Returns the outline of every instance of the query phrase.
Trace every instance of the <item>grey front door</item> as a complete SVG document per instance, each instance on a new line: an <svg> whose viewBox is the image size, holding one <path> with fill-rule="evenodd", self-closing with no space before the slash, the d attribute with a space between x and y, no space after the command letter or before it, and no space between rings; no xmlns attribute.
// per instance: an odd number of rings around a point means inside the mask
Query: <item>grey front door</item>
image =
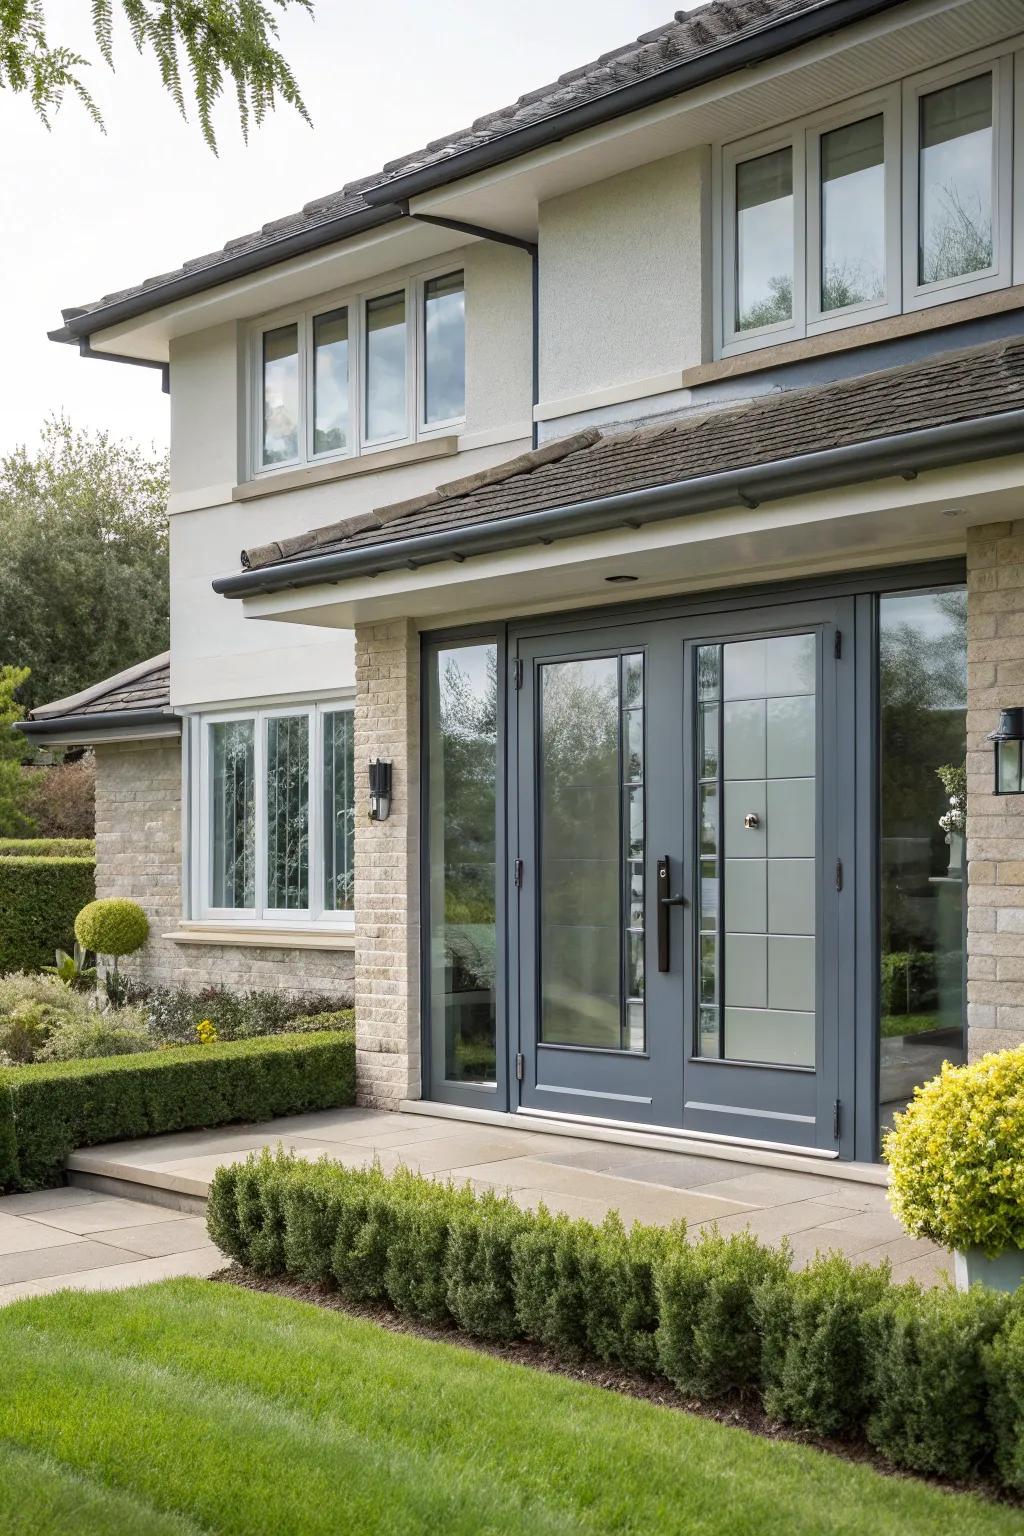
<svg viewBox="0 0 1024 1536"><path fill-rule="evenodd" d="M514 891L512 1020L520 1107L828 1151L838 1150L842 978L852 961L852 935L839 933L845 841L852 833L843 776L853 760L851 679L841 666L839 635L853 623L845 602L811 602L678 618L648 618L513 636L518 685L513 697L515 791L510 796Z"/></svg>

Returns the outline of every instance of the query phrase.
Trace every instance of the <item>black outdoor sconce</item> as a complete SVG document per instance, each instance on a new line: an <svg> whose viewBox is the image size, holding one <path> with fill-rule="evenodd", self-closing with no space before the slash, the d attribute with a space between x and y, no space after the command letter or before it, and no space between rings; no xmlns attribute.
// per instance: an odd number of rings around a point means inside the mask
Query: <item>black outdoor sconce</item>
<svg viewBox="0 0 1024 1536"><path fill-rule="evenodd" d="M378 759L369 763L369 788L370 820L383 822L390 816L392 793L392 762Z"/></svg>
<svg viewBox="0 0 1024 1536"><path fill-rule="evenodd" d="M998 728L987 737L994 743L995 769L994 794L1024 794L1024 707L1001 710Z"/></svg>

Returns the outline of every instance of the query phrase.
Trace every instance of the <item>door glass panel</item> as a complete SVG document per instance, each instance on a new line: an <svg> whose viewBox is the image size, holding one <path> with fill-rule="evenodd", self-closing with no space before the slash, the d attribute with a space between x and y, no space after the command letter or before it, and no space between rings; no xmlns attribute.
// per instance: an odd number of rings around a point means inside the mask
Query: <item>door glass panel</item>
<svg viewBox="0 0 1024 1536"><path fill-rule="evenodd" d="M736 165L736 329L742 332L792 320L793 291L793 152L790 146Z"/></svg>
<svg viewBox="0 0 1024 1536"><path fill-rule="evenodd" d="M701 1056L810 1067L815 1064L816 1002L817 654L815 635L804 634L700 647L697 653L698 692L702 697L698 761L701 868L698 917L700 962L697 1050ZM719 751L709 753L705 713L713 708L722 721Z"/></svg>
<svg viewBox="0 0 1024 1536"><path fill-rule="evenodd" d="M935 1076L944 1060L964 1061L964 905L966 874L964 860L964 795L954 776L963 777L966 759L966 592L953 590L885 595L880 600L879 666L881 785L881 923L880 1124L883 1132L891 1125L893 1112L905 1106L915 1086ZM952 783L953 803L939 771Z"/></svg>
<svg viewBox="0 0 1024 1536"><path fill-rule="evenodd" d="M645 848L643 656L628 655L543 664L540 673L540 960L541 994L540 1038L543 1043L638 1051L645 1049L644 993L645 982L644 864Z"/></svg>
<svg viewBox="0 0 1024 1536"><path fill-rule="evenodd" d="M951 279L993 267L993 76L987 73L920 97L919 231L919 282L926 284Z"/></svg>
<svg viewBox="0 0 1024 1536"><path fill-rule="evenodd" d="M430 1015L432 1031L443 1031L443 1071L447 1082L492 1083L496 1080L496 1007L495 1000L497 777L497 649L492 640L441 649L435 653L428 674L428 895Z"/></svg>
<svg viewBox="0 0 1024 1536"><path fill-rule="evenodd" d="M823 133L820 142L821 174L821 310L828 312L881 299L885 292L885 209L884 118L882 114Z"/></svg>

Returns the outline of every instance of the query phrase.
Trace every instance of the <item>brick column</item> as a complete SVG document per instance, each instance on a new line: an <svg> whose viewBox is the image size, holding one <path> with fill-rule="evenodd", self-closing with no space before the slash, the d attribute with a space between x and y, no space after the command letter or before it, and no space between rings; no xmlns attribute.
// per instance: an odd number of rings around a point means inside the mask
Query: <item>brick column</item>
<svg viewBox="0 0 1024 1536"><path fill-rule="evenodd" d="M355 980L357 1095L361 1104L394 1109L401 1099L420 1097L419 928L419 638L407 620L356 626L355 782L356 804L355 857L355 910L357 934ZM370 822L368 815L368 761L379 758L393 762L393 800L388 821Z"/></svg>
<svg viewBox="0 0 1024 1536"><path fill-rule="evenodd" d="M1024 796L998 796L993 793L993 744L985 736L996 727L999 709L1024 704L1024 520L969 528L967 548L968 594L968 799L967 816L968 900L968 1037L970 1057L1024 1043Z"/></svg>

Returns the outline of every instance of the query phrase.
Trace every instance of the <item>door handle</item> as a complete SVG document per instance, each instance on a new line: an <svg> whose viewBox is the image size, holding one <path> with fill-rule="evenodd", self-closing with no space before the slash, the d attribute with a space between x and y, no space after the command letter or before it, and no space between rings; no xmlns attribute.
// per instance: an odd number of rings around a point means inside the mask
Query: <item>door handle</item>
<svg viewBox="0 0 1024 1536"><path fill-rule="evenodd" d="M657 932L658 936L658 970L663 973L670 971L670 908L685 905L685 898L682 894L670 895L670 861L667 855L658 859L656 869Z"/></svg>

